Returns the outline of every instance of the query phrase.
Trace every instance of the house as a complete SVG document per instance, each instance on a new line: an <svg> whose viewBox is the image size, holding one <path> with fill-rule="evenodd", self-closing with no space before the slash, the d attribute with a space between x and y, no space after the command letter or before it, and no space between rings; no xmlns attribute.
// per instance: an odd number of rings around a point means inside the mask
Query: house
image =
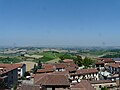
<svg viewBox="0 0 120 90"><path fill-rule="evenodd" d="M119 70L120 64L118 63L108 63L110 64L106 64L106 67L107 71L111 73L112 74L119 74Z"/></svg>
<svg viewBox="0 0 120 90"><path fill-rule="evenodd" d="M120 62L120 58L111 58L116 62Z"/></svg>
<svg viewBox="0 0 120 90"><path fill-rule="evenodd" d="M11 64L12 65L0 64L0 79L1 79L3 83L0 83L3 84L4 83L5 84L0 87L7 88L11 88L13 85L17 84L18 80L18 67L15 66ZM4 87L4 86L5 86L6 87Z"/></svg>
<svg viewBox="0 0 120 90"><path fill-rule="evenodd" d="M70 79L72 82L73 83L80 82L81 79L92 80L99 80L98 74L98 70L93 68L94 69L81 69L76 71L76 73L72 74L70 74Z"/></svg>
<svg viewBox="0 0 120 90"><path fill-rule="evenodd" d="M115 81L107 80L97 80L95 81L89 81L92 86L97 90L101 90L102 87L108 87L109 89L115 87L117 87L117 83ZM112 90L114 90L113 88ZM116 90L116 89L115 88L115 90Z"/></svg>
<svg viewBox="0 0 120 90"><path fill-rule="evenodd" d="M19 78L23 77L25 72L26 72L26 64L0 64L0 66L7 67L12 66L17 67L18 71L18 78Z"/></svg>
<svg viewBox="0 0 120 90"><path fill-rule="evenodd" d="M81 80L80 83L76 84L71 87L71 90L97 90L88 82L90 81L85 80Z"/></svg>
<svg viewBox="0 0 120 90"><path fill-rule="evenodd" d="M52 69L56 71L57 72L65 71L69 69L69 71L71 67L73 71L73 69L76 70L78 69L78 66L73 62L67 62L65 63L61 63L47 64L43 64L42 67L44 69L48 69L46 70L51 69L52 71Z"/></svg>
<svg viewBox="0 0 120 90"><path fill-rule="evenodd" d="M99 62L95 62L95 68L100 69L98 70L103 70L104 68L104 62L102 61L97 61Z"/></svg>
<svg viewBox="0 0 120 90"><path fill-rule="evenodd" d="M25 72L26 72L26 64L13 64L16 65L18 68L18 74L19 78L23 77Z"/></svg>
<svg viewBox="0 0 120 90"><path fill-rule="evenodd" d="M97 58L98 61L103 61L105 64L110 63L114 63L115 61L111 58Z"/></svg>
<svg viewBox="0 0 120 90"><path fill-rule="evenodd" d="M45 73L51 73L55 71L52 69L38 69L36 73L38 74Z"/></svg>
<svg viewBox="0 0 120 90"><path fill-rule="evenodd" d="M42 68L45 69L55 69L54 65L52 64L42 64Z"/></svg>
<svg viewBox="0 0 120 90"><path fill-rule="evenodd" d="M61 89L63 89L61 90L66 89L70 87L70 84L67 76L65 75L61 75L55 74L57 75L53 74L38 74L40 75L35 76L37 75L34 76L35 79L34 84L37 85L41 85L39 86L43 89L41 90L54 90Z"/></svg>
<svg viewBox="0 0 120 90"><path fill-rule="evenodd" d="M67 64L65 63L55 63L53 64L55 68L55 71L65 71L65 69L67 66Z"/></svg>

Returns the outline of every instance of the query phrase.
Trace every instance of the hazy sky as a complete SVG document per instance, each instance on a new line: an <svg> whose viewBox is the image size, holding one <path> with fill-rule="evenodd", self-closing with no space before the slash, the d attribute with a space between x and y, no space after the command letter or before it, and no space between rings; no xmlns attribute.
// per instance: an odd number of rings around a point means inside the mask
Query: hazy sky
<svg viewBox="0 0 120 90"><path fill-rule="evenodd" d="M38 46L49 45L53 46L55 45L76 46L120 46L120 0L0 0L0 46L11 46L15 45L18 46Z"/></svg>

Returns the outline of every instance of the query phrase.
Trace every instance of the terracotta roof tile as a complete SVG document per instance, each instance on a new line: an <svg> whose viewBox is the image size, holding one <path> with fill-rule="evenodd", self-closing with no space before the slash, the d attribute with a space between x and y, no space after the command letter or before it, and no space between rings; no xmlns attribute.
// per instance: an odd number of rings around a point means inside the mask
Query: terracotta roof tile
<svg viewBox="0 0 120 90"><path fill-rule="evenodd" d="M108 66L116 68L120 67L120 64L118 63L110 63L105 65Z"/></svg>
<svg viewBox="0 0 120 90"><path fill-rule="evenodd" d="M84 75L92 73L98 73L98 70L93 68L94 69L83 69L77 70L75 74L72 74L70 75L76 75L76 74L79 75Z"/></svg>
<svg viewBox="0 0 120 90"><path fill-rule="evenodd" d="M37 73L47 73L54 72L54 70L52 69L39 69L38 68Z"/></svg>
<svg viewBox="0 0 120 90"><path fill-rule="evenodd" d="M61 86L59 85L65 86L63 85L67 86L71 85L70 84L68 80L67 76L63 75L56 75L50 74L46 74L44 75L40 75L39 79L38 77L39 80L35 82L35 84L39 85L37 84L42 85L49 85L50 86L57 85Z"/></svg>
<svg viewBox="0 0 120 90"><path fill-rule="evenodd" d="M71 87L71 90L95 90L95 88L93 88L93 86L86 80L81 80L81 82Z"/></svg>
<svg viewBox="0 0 120 90"><path fill-rule="evenodd" d="M50 64L43 64L42 68L43 67L45 69L53 69L54 67L54 65Z"/></svg>

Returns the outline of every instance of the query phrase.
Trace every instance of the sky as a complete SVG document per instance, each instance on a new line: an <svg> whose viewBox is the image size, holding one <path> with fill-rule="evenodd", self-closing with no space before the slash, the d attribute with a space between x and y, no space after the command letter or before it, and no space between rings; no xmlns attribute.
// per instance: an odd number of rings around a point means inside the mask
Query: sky
<svg viewBox="0 0 120 90"><path fill-rule="evenodd" d="M0 0L0 46L120 46L120 0Z"/></svg>

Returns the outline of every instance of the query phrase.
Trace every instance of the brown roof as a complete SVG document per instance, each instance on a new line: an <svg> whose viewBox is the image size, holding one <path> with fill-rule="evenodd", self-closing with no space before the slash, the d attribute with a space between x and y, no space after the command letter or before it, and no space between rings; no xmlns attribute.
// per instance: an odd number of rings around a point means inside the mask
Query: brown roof
<svg viewBox="0 0 120 90"><path fill-rule="evenodd" d="M79 68L78 65L77 66L74 62L72 63L68 63L69 68L70 67Z"/></svg>
<svg viewBox="0 0 120 90"><path fill-rule="evenodd" d="M98 73L98 70L93 68L94 69L83 69L77 70L75 74L71 74L72 75L76 75L77 74L78 75L82 75L94 73Z"/></svg>
<svg viewBox="0 0 120 90"><path fill-rule="evenodd" d="M105 63L111 63L116 62L111 58L97 58L97 60L100 60L104 62Z"/></svg>
<svg viewBox="0 0 120 90"><path fill-rule="evenodd" d="M50 64L44 64L41 66L45 69L53 69L54 67L54 65Z"/></svg>
<svg viewBox="0 0 120 90"><path fill-rule="evenodd" d="M35 84L39 81L40 83L40 79L42 82L42 80L47 74L48 73L44 73L42 74L33 74L32 77L34 78L34 82Z"/></svg>
<svg viewBox="0 0 120 90"><path fill-rule="evenodd" d="M67 71L63 71L61 72L53 72L52 74L64 75L69 75L69 72Z"/></svg>
<svg viewBox="0 0 120 90"><path fill-rule="evenodd" d="M65 63L54 63L53 66L54 64L55 68L62 68L63 69L67 67L67 64Z"/></svg>
<svg viewBox="0 0 120 90"><path fill-rule="evenodd" d="M14 66L18 68L20 68L25 64L0 64L0 67L3 67Z"/></svg>
<svg viewBox="0 0 120 90"><path fill-rule="evenodd" d="M54 70L52 69L39 69L38 68L37 73L45 73L54 72Z"/></svg>
<svg viewBox="0 0 120 90"><path fill-rule="evenodd" d="M75 71L78 70L74 67L69 67L65 68L67 70L65 71L73 72L71 71Z"/></svg>
<svg viewBox="0 0 120 90"><path fill-rule="evenodd" d="M93 88L93 86L86 80L81 80L81 82L71 87L71 90L95 90L95 88Z"/></svg>
<svg viewBox="0 0 120 90"><path fill-rule="evenodd" d="M69 86L70 84L66 75L58 75L50 74L46 74L44 75L40 75L40 76L36 82L34 83L38 85L43 85L47 86L47 85L51 86L55 86L53 85L58 86Z"/></svg>
<svg viewBox="0 0 120 90"><path fill-rule="evenodd" d="M112 83L114 81L108 80L97 80L93 81L88 81L92 84L96 84L107 83Z"/></svg>
<svg viewBox="0 0 120 90"><path fill-rule="evenodd" d="M119 63L110 63L105 66L108 66L116 68L120 67Z"/></svg>
<svg viewBox="0 0 120 90"><path fill-rule="evenodd" d="M97 61L99 62L95 62L95 64L104 64L104 62L102 61Z"/></svg>
<svg viewBox="0 0 120 90"><path fill-rule="evenodd" d="M18 68L19 66L20 65L12 64L0 64L0 69L1 67L0 71L0 74L3 74L8 73L8 72Z"/></svg>
<svg viewBox="0 0 120 90"><path fill-rule="evenodd" d="M73 62L69 62L71 63L60 63L48 64L44 64L42 65L43 69L64 69L68 67L72 67L77 68L79 67Z"/></svg>

